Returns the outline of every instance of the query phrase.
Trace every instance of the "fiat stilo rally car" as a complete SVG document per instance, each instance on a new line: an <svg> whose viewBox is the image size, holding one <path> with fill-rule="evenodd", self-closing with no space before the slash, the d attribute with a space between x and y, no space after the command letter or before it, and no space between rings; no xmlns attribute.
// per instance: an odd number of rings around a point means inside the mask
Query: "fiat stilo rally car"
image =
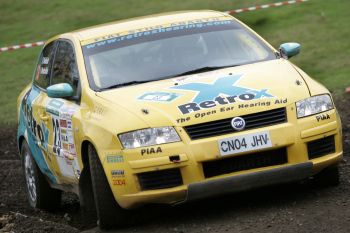
<svg viewBox="0 0 350 233"><path fill-rule="evenodd" d="M277 51L248 27L228 14L211 11L190 11L169 13L115 22L59 35L47 41L39 57L32 83L23 90L18 99L18 144L25 174L27 194L30 205L36 208L53 209L59 205L62 191L78 193L84 211L97 215L101 229L124 224L131 209L147 203L175 204L274 184L301 180L311 177L322 179L324 183L337 184L339 180L337 164L342 157L341 123L329 91L287 60L300 52L300 45L296 43L283 43Z"/></svg>

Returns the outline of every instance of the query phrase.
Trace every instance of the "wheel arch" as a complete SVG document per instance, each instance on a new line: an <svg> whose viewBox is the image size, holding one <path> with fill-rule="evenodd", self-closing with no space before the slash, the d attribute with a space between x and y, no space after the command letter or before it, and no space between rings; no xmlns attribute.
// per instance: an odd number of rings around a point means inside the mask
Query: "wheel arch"
<svg viewBox="0 0 350 233"><path fill-rule="evenodd" d="M89 187L90 183L91 185L91 180L90 167L88 154L89 146L90 145L96 148L94 144L91 140L92 139L84 139L81 144L81 152L80 150L81 156L81 160L83 164L79 181L79 196L83 195L84 193L81 192L82 189L85 189L85 187Z"/></svg>
<svg viewBox="0 0 350 233"><path fill-rule="evenodd" d="M81 149L80 149L82 165L83 165L81 173L83 174L84 173L86 174L87 172L90 176L89 166L90 168L88 153L89 148L90 144L96 151L98 151L96 146L90 138L85 138L81 143ZM79 185L79 186L81 185L80 183L85 181L80 179L79 179ZM101 158L102 157L98 156L100 160L101 164L102 164Z"/></svg>
<svg viewBox="0 0 350 233"><path fill-rule="evenodd" d="M89 140L84 140L81 144L81 157L83 165L83 171L85 167L85 166L89 164L88 153L88 148L91 143L93 145L91 141Z"/></svg>
<svg viewBox="0 0 350 233"><path fill-rule="evenodd" d="M91 182L90 179L91 179L89 170L90 168L88 155L89 145L91 145L94 147L95 147L93 143L92 143L90 139L86 139L82 141L81 146L81 152L80 150L81 155L81 159L83 166L81 171L81 175L79 181L79 189L86 184L83 183L85 182ZM86 177L86 179L81 179L82 177Z"/></svg>
<svg viewBox="0 0 350 233"><path fill-rule="evenodd" d="M21 154L21 150L23 143L23 142L25 139L24 135L20 135L18 138L17 143L17 145L18 149L17 147L19 154L20 158L22 155Z"/></svg>

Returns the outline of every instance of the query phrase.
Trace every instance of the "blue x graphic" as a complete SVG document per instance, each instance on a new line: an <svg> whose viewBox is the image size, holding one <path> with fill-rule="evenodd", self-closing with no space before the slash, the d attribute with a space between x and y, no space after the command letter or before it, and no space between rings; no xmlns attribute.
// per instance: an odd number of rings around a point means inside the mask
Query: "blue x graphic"
<svg viewBox="0 0 350 233"><path fill-rule="evenodd" d="M267 93L267 89L257 90L240 87L234 85L243 75L234 75L232 76L227 76L218 78L213 84L199 83L191 83L170 87L173 89L192 91L198 92L192 102L198 103L209 100L213 100L222 94L230 96L238 96L242 94L254 94L256 99L267 97L275 97Z"/></svg>

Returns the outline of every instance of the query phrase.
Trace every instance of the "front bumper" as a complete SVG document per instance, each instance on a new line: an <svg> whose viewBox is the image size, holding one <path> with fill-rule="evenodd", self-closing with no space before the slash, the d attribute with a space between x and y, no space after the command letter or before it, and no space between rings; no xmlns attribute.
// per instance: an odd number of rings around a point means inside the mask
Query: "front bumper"
<svg viewBox="0 0 350 233"><path fill-rule="evenodd" d="M215 180L211 180L190 184L188 186L188 191L186 201L191 201L206 198L213 196L221 195L231 193L239 192L255 188L282 183L286 183L294 181L302 180L312 175L312 169L313 165L312 162L306 162L304 163L296 164L267 170L263 171L259 171L254 173L250 173L227 177Z"/></svg>
<svg viewBox="0 0 350 233"><path fill-rule="evenodd" d="M149 203L159 203L174 204L204 198L215 195L242 191L263 186L300 180L312 176L327 167L338 163L342 157L341 126L339 117L335 109L328 111L329 118L321 122L317 120L316 115L300 119L296 119L294 105L286 106L288 122L256 129L235 133L234 136L263 131L269 131L273 144L271 148L262 150L262 151L277 150L285 147L287 158L287 163L222 174L212 177L205 177L203 163L238 156L244 156L261 151L244 152L229 156L220 156L217 140L233 136L232 134L196 140L191 140L182 128L178 126L177 130L184 142L160 145L161 152L149 153L142 153L140 149L117 151L103 151L98 153L107 156L113 154L118 154L124 159L119 163L108 163L106 158L102 158L105 171L113 193L120 206L127 208L132 208L139 205ZM138 175L142 173L162 171L168 169L178 169L181 173L183 183L175 187L147 190L142 189ZM322 139L327 137L334 137L334 151L315 158L308 158L308 143ZM123 178L117 177L118 183L110 174L117 169L123 171ZM175 155L178 157L175 161L170 158Z"/></svg>

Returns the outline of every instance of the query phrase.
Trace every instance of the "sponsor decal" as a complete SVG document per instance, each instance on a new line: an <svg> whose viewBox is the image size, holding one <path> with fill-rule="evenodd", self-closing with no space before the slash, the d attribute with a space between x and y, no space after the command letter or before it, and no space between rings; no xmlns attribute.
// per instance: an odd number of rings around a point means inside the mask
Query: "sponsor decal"
<svg viewBox="0 0 350 233"><path fill-rule="evenodd" d="M202 74L204 73L200 73L196 74L187 76L182 76L174 78L173 81L177 83L182 83L186 81L187 82L194 82L198 80L199 78L204 77L206 77ZM211 74L213 74L219 71L215 70L214 71L210 71ZM205 75L207 75L206 73Z"/></svg>
<svg viewBox="0 0 350 233"><path fill-rule="evenodd" d="M53 183L57 183L57 180L47 163L51 160L46 152L48 139L49 134L47 129L45 123L40 123L40 118L35 120L32 107L35 102L40 95L40 91L34 86L34 87L28 90L22 99L20 110L19 118L18 133L20 135L25 135L29 146L31 150L32 154L41 170Z"/></svg>
<svg viewBox="0 0 350 233"><path fill-rule="evenodd" d="M99 115L103 115L105 112L106 111L105 108L104 108L100 106L95 106L93 110L92 111L93 113Z"/></svg>
<svg viewBox="0 0 350 233"><path fill-rule="evenodd" d="M59 118L53 116L52 114L53 137L53 153L58 156L63 157L61 150L62 146L61 134L59 124Z"/></svg>
<svg viewBox="0 0 350 233"><path fill-rule="evenodd" d="M40 70L40 74L45 75L47 75L49 71L48 67L41 67Z"/></svg>
<svg viewBox="0 0 350 233"><path fill-rule="evenodd" d="M67 138L68 136L68 143L73 144L74 146L74 141L73 132L71 131L67 131L68 133Z"/></svg>
<svg viewBox="0 0 350 233"><path fill-rule="evenodd" d="M63 145L63 149L67 151L69 148L69 144L64 142L62 143Z"/></svg>
<svg viewBox="0 0 350 233"><path fill-rule="evenodd" d="M67 144L69 145L68 148L69 152L72 154L76 154L75 145L73 144Z"/></svg>
<svg viewBox="0 0 350 233"><path fill-rule="evenodd" d="M68 160L70 160L71 156L68 152L63 152L64 158Z"/></svg>
<svg viewBox="0 0 350 233"><path fill-rule="evenodd" d="M141 149L141 155L147 154L147 155L151 154L155 154L163 152L162 151L161 147L153 148L154 147L150 148L147 148Z"/></svg>
<svg viewBox="0 0 350 233"><path fill-rule="evenodd" d="M64 104L64 102L56 99L51 99L49 103L48 102L48 106L55 107L53 108L60 109Z"/></svg>
<svg viewBox="0 0 350 233"><path fill-rule="evenodd" d="M317 122L318 122L330 119L330 115L328 114L320 114L322 115L317 115L316 118Z"/></svg>
<svg viewBox="0 0 350 233"><path fill-rule="evenodd" d="M225 17L217 17L202 19L191 20L189 21L175 22L167 24L153 26L132 30L116 33L110 34L90 40L88 40L83 42L84 48L88 49L92 49L107 45L118 43L142 37L157 35L161 33L170 33L176 31L180 31L198 29L202 29L206 27L212 27L230 24L234 23L229 17L223 16Z"/></svg>
<svg viewBox="0 0 350 233"><path fill-rule="evenodd" d="M72 158L68 153L64 153L64 157L65 159L66 165L72 166L73 162L71 158Z"/></svg>
<svg viewBox="0 0 350 233"><path fill-rule="evenodd" d="M65 128L67 128L67 121L63 119L60 119L60 127Z"/></svg>
<svg viewBox="0 0 350 233"><path fill-rule="evenodd" d="M49 63L49 59L50 61L49 57L43 57L42 60L41 64L46 65L50 64Z"/></svg>
<svg viewBox="0 0 350 233"><path fill-rule="evenodd" d="M67 123L67 129L72 129L72 121L68 120Z"/></svg>
<svg viewBox="0 0 350 233"><path fill-rule="evenodd" d="M124 177L125 175L125 171L123 170L112 170L111 172L112 178L120 177Z"/></svg>
<svg viewBox="0 0 350 233"><path fill-rule="evenodd" d="M60 117L64 119L71 119L76 111L77 110L76 106L72 106L68 107L66 106L62 106L60 109Z"/></svg>
<svg viewBox="0 0 350 233"><path fill-rule="evenodd" d="M44 146L44 148L47 148L48 136L48 130L45 125L44 123L39 124L33 115L33 110L31 105L32 104L27 101L30 92L28 92L24 97L22 101L22 107L24 114L24 116L26 120L27 126L31 131L32 134L40 144Z"/></svg>
<svg viewBox="0 0 350 233"><path fill-rule="evenodd" d="M177 124L178 123L184 123L191 120L191 117L184 117L186 118L182 118L176 119Z"/></svg>
<svg viewBox="0 0 350 233"><path fill-rule="evenodd" d="M68 130L68 119L62 116L63 111L70 111L70 118L77 109L77 106L67 106L64 101L56 99L50 99L46 105L46 112L50 114L51 118L49 122L44 122L38 117L34 113L32 106L36 98L40 95L40 91L34 87L28 92L27 92L22 101L20 120L19 131L23 132L28 135L28 143L33 151L33 156L37 157L38 164L44 173L49 176L52 181L56 182L58 178L53 175L50 169L54 167L55 171L57 171L58 176L73 177L78 177L75 170L80 170L78 162L75 161L76 155L76 150L74 144L74 135L72 130ZM52 151L48 146L49 140L52 145ZM53 164L47 164L53 161L54 158L57 163ZM48 127L48 123L52 125L52 127ZM76 167L73 169L73 165Z"/></svg>
<svg viewBox="0 0 350 233"><path fill-rule="evenodd" d="M245 104L239 104L236 106L229 106L221 107L220 109L216 110L210 110L203 112L203 111L199 113L195 113L194 116L189 116L183 117L176 119L177 124L178 123L184 123L189 121L193 119L203 118L209 116L220 113L232 111L236 109L242 109L260 107L268 107L273 104L277 105L280 104L287 104L288 101L286 97L285 99L278 99L271 101L272 100L261 101L253 103Z"/></svg>
<svg viewBox="0 0 350 233"><path fill-rule="evenodd" d="M163 102L170 102L174 100L181 95L176 93L158 92L148 92L144 94L141 96L137 98L140 100L146 101Z"/></svg>
<svg viewBox="0 0 350 233"><path fill-rule="evenodd" d="M238 86L237 83L242 77L244 75L228 75L230 76L221 77L217 78L213 83L199 83L201 82L188 83L172 87L170 88L172 89L195 92L195 96L191 102L177 106L182 114L187 114L189 113L212 108L222 105L232 104L241 101L247 101L256 99L267 98L273 98L274 96L268 93L268 89L263 89L259 90Z"/></svg>
<svg viewBox="0 0 350 233"><path fill-rule="evenodd" d="M274 101L265 101L256 103L242 104L238 104L238 106L237 106L239 109L246 108L258 107L263 106L267 106L267 107L271 105L272 104L276 104L274 105L281 104L285 104L289 101L286 99L277 99Z"/></svg>
<svg viewBox="0 0 350 233"><path fill-rule="evenodd" d="M34 119L32 105L33 104L28 101L30 93L30 92L31 91L27 92L22 101L22 112L23 110L25 120L28 128L32 134L31 134L36 140L38 142L46 149L47 148L48 136L48 130L43 122L39 123L35 118Z"/></svg>
<svg viewBox="0 0 350 233"><path fill-rule="evenodd" d="M64 134L62 134L61 135L61 140L64 142L68 142L68 136ZM62 131L60 132L62 133Z"/></svg>
<svg viewBox="0 0 350 233"><path fill-rule="evenodd" d="M52 130L53 140L52 155L56 157L60 173L66 177L79 178L80 174L80 169L76 154L76 150L74 142L74 133L72 129L72 123L71 119L78 108L74 105L68 104L64 101L53 99L48 102L46 109L51 114L52 122Z"/></svg>
<svg viewBox="0 0 350 233"><path fill-rule="evenodd" d="M113 185L123 186L127 184L126 183L125 179L115 179L117 180L113 180Z"/></svg>
<svg viewBox="0 0 350 233"><path fill-rule="evenodd" d="M64 104L64 102L56 99L51 99L48 104L47 103L46 110L47 112L52 114L56 116L59 116L59 110Z"/></svg>
<svg viewBox="0 0 350 233"><path fill-rule="evenodd" d="M123 179L125 176L125 171L123 170L111 170L112 181L113 185L116 185L121 186L126 185L126 183L125 179Z"/></svg>
<svg viewBox="0 0 350 233"><path fill-rule="evenodd" d="M106 157L107 163L120 163L124 162L124 160L123 156L119 155L107 155Z"/></svg>

